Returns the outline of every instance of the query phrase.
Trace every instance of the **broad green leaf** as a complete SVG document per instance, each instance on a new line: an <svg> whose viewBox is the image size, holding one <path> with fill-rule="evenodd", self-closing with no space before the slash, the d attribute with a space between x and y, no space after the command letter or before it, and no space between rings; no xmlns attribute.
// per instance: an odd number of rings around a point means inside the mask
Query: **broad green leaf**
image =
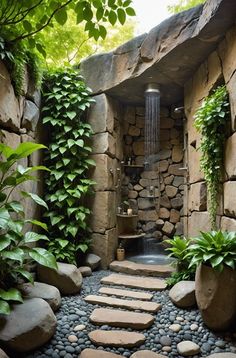
<svg viewBox="0 0 236 358"><path fill-rule="evenodd" d="M37 247L32 249L29 252L29 256L35 260L37 262L43 266L50 267L48 268L58 269L55 257L51 253L46 250L42 248Z"/></svg>
<svg viewBox="0 0 236 358"><path fill-rule="evenodd" d="M61 25L64 25L66 23L67 19L67 13L65 9L63 7L62 9L56 12L54 16L55 16L56 21Z"/></svg>
<svg viewBox="0 0 236 358"><path fill-rule="evenodd" d="M127 14L127 15L131 16L135 16L136 14L134 9L130 7L127 7L125 10Z"/></svg>
<svg viewBox="0 0 236 358"><path fill-rule="evenodd" d="M36 220L29 220L29 219L24 222L29 223L30 223L34 225L38 226L42 228L46 231L48 231L47 226L48 225L40 221Z"/></svg>
<svg viewBox="0 0 236 358"><path fill-rule="evenodd" d="M40 240L49 241L49 239L44 235L38 234L34 232L27 232L24 236L24 243L29 243L36 242Z"/></svg>
<svg viewBox="0 0 236 358"><path fill-rule="evenodd" d="M9 211L11 210L17 213L23 212L24 211L23 207L21 203L17 201L11 201L13 202L9 202L7 205L7 209L8 207Z"/></svg>
<svg viewBox="0 0 236 358"><path fill-rule="evenodd" d="M48 208L48 207L45 201L38 196L37 194L24 192L25 191L21 191L22 195L26 197L29 197L35 202L39 205L45 207L47 210Z"/></svg>
<svg viewBox="0 0 236 358"><path fill-rule="evenodd" d="M10 215L8 211L9 210L4 209L6 208L1 208L0 211L0 228L5 229L7 228L9 219L10 219Z"/></svg>
<svg viewBox="0 0 236 358"><path fill-rule="evenodd" d="M28 156L37 150L42 149L48 148L45 145L33 143L31 142L24 142L26 143L21 143L16 149L13 153L16 154L18 159L24 158Z"/></svg>
<svg viewBox="0 0 236 358"><path fill-rule="evenodd" d="M5 250L1 252L2 257L6 259L10 259L12 260L19 261L22 265L24 256L24 251L22 249L18 248L15 248L11 250Z"/></svg>
<svg viewBox="0 0 236 358"><path fill-rule="evenodd" d="M71 112L67 112L66 114L71 120L75 118L76 116L76 112L72 111Z"/></svg>
<svg viewBox="0 0 236 358"><path fill-rule="evenodd" d="M16 270L14 270L18 273L24 278L32 284L33 284L33 281L34 283L33 277L31 273L23 269L19 268Z"/></svg>
<svg viewBox="0 0 236 358"><path fill-rule="evenodd" d="M0 314L4 314L6 315L10 314L10 308L9 304L5 301L4 300L0 300Z"/></svg>
<svg viewBox="0 0 236 358"><path fill-rule="evenodd" d="M11 240L10 238L5 236L1 236L0 239L0 251L4 250L6 248L11 244Z"/></svg>
<svg viewBox="0 0 236 358"><path fill-rule="evenodd" d="M23 300L21 294L19 290L14 288L10 288L10 289L6 291L2 289L0 289L0 298L7 301L12 301L23 302Z"/></svg>
<svg viewBox="0 0 236 358"><path fill-rule="evenodd" d="M126 15L125 11L121 8L120 7L117 11L119 22L123 25L125 23L126 19Z"/></svg>

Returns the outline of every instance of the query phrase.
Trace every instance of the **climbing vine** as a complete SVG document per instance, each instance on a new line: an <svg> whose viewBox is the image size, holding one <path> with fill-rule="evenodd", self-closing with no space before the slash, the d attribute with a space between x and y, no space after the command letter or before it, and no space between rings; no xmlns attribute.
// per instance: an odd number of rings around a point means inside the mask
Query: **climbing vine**
<svg viewBox="0 0 236 358"><path fill-rule="evenodd" d="M92 134L92 130L89 124L85 122L84 113L93 100L90 96L90 90L87 88L77 70L69 69L61 71L57 71L49 75L45 82L44 91L43 123L49 126L50 138L50 142L48 154L44 161L51 171L46 178L46 194L45 199L49 207L49 212L46 213L51 240L49 246L49 250L55 254L56 258L63 262L76 263L76 258L79 250L84 252L87 250L89 241L88 236L89 229L87 225L87 221L90 211L85 204L85 196L91 192L94 182L87 177L87 171L90 167L95 165L94 161L88 157L92 148L88 145L88 141Z"/></svg>
<svg viewBox="0 0 236 358"><path fill-rule="evenodd" d="M227 120L229 116L229 104L227 91L225 86L219 86L204 100L201 106L197 111L195 117L195 127L202 135L200 147L201 153L201 159L200 161L201 165L207 185L207 189L209 200L209 210L212 229L216 229L216 218L218 203L218 198L220 190L220 182L221 182L224 165L223 159L224 155L224 146L227 130Z"/></svg>

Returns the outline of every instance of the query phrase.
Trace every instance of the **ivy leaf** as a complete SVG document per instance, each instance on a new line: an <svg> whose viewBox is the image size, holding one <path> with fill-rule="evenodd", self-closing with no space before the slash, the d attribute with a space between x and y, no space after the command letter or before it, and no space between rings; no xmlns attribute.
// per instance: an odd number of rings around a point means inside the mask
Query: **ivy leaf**
<svg viewBox="0 0 236 358"><path fill-rule="evenodd" d="M72 111L71 112L67 112L66 114L71 120L75 118L76 116L76 112Z"/></svg>
<svg viewBox="0 0 236 358"><path fill-rule="evenodd" d="M29 197L35 202L39 205L45 207L47 210L48 208L48 207L45 201L36 194L34 193L30 193L23 191L21 191L22 195L25 197Z"/></svg>

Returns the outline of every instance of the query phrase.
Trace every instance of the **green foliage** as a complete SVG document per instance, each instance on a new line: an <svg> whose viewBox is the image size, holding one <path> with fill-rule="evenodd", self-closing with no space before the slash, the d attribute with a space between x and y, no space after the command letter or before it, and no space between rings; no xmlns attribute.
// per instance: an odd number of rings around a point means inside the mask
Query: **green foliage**
<svg viewBox="0 0 236 358"><path fill-rule="evenodd" d="M234 232L210 231L212 232L201 232L200 236L194 239L194 244L190 245L186 257L188 259L191 261L189 267L196 266L202 263L212 267L216 270L221 272L225 265L235 270L236 266L236 233Z"/></svg>
<svg viewBox="0 0 236 358"><path fill-rule="evenodd" d="M49 207L49 212L45 213L49 221L49 230L51 239L56 240L55 244L50 244L49 249L57 255L60 254L60 248L63 242L58 240L68 240L72 245L64 245L64 252L68 250L67 255L64 253L66 262L74 262L76 259L75 254L72 260L72 252L76 250L83 250L87 248L87 244L88 230L87 221L90 211L84 204L85 196L90 193L94 182L87 178L87 171L90 167L95 165L94 161L89 158L91 151L88 141L92 134L91 126L86 123L83 117L84 112L94 100L90 96L90 91L85 85L77 70L69 69L68 70L58 71L50 75L45 84L44 94L43 123L48 124L51 135L49 149L49 153L46 159L46 164L51 170L46 179L46 195L45 199Z"/></svg>
<svg viewBox="0 0 236 358"><path fill-rule="evenodd" d="M30 77L36 88L40 88L42 80L43 74L42 66L38 55L33 52L28 50L26 46L22 43L18 43L14 44L9 43L2 37L0 37L0 59L4 61L10 72L14 87L16 95L18 96L22 94L25 74L26 68L28 68L28 73Z"/></svg>
<svg viewBox="0 0 236 358"><path fill-rule="evenodd" d="M77 264L76 259L77 253L79 250L85 253L87 250L89 246L88 247L89 242L80 243L76 244L76 243L61 239L54 239L48 243L48 247L49 251L53 253L56 258L56 260L62 262L71 263L75 265Z"/></svg>
<svg viewBox="0 0 236 358"><path fill-rule="evenodd" d="M195 127L202 135L200 147L201 153L201 165L207 185L208 196L210 200L209 210L212 229L216 229L216 218L218 203L218 197L220 190L220 184L224 165L223 161L224 153L224 147L227 131L227 120L229 117L229 104L227 92L225 86L219 86L215 91L204 100L201 106L197 111L195 117Z"/></svg>
<svg viewBox="0 0 236 358"><path fill-rule="evenodd" d="M174 5L169 5L168 7L168 11L173 14L178 13L182 11L187 10L196 6L200 4L205 3L206 0L177 0Z"/></svg>
<svg viewBox="0 0 236 358"><path fill-rule="evenodd" d="M48 170L43 166L24 167L20 164L16 165L22 158L26 158L38 149L46 148L42 145L28 142L26 143L21 143L15 150L0 142L0 154L2 159L0 163L0 313L9 314L10 310L9 302L22 302L20 291L14 288L20 277L30 282L34 282L32 276L27 269L28 264L32 261L36 261L42 265L53 268L57 268L55 257L45 249L38 247L30 247L29 244L33 244L40 241L46 241L49 239L45 236L31 231L25 231L25 225L30 222L40 227L46 229L46 225L36 220L25 219L23 206L19 201L11 200L13 191L21 184L27 181L36 180L36 176L32 175L36 170ZM27 193L28 196L40 205L47 205L42 199L35 194L31 193ZM22 198L26 196L26 193L20 192Z"/></svg>
<svg viewBox="0 0 236 358"><path fill-rule="evenodd" d="M175 259L174 263L177 267L179 271L185 270L188 268L189 264L189 260L186 259L186 255L188 251L188 248L191 242L190 240L184 237L183 238L179 236L174 236L174 238L172 239L165 240L164 242L169 245L169 247L165 249L171 253L167 256L174 258Z"/></svg>
<svg viewBox="0 0 236 358"><path fill-rule="evenodd" d="M180 271L174 272L171 273L170 277L165 280L166 283L168 288L170 288L179 282L185 280L194 280L195 278L195 268L190 268L192 269L185 269Z"/></svg>

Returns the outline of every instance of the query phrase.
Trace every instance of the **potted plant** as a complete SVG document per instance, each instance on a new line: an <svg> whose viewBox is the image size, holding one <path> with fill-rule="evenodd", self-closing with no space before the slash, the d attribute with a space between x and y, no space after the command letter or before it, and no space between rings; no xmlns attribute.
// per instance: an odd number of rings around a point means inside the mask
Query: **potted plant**
<svg viewBox="0 0 236 358"><path fill-rule="evenodd" d="M212 232L201 232L200 236L194 239L194 243L189 246L186 258L191 260L189 267L197 265L195 281L196 287L196 298L203 320L208 327L214 330L224 330L230 327L236 316L236 233L234 232L210 231Z"/></svg>

